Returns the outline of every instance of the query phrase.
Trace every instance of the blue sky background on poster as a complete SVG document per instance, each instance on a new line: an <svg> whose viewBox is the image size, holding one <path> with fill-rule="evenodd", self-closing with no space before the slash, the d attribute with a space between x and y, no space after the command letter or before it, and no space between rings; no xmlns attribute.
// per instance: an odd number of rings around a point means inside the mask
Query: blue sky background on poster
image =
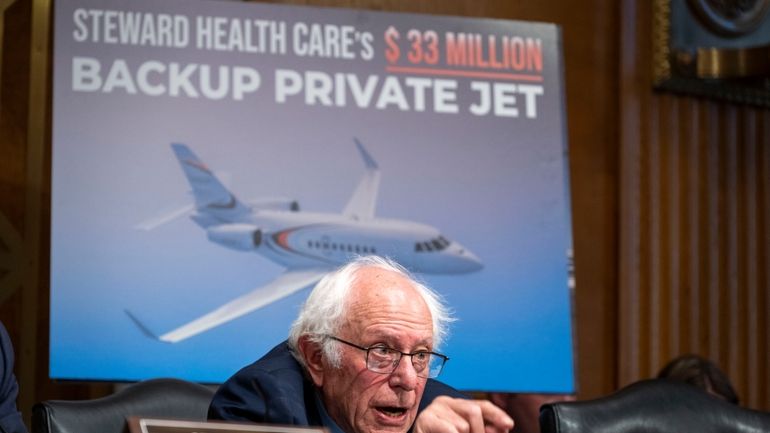
<svg viewBox="0 0 770 433"><path fill-rule="evenodd" d="M136 223L189 202L188 187L168 144L185 142L244 199L278 195L299 200L302 210L340 212L364 170L352 138L360 139L380 165L383 174L377 216L415 220L435 226L476 253L486 264L482 272L459 276L423 276L447 298L459 317L446 348L452 358L444 379L459 388L555 391L573 390L571 327L566 279L566 252L571 240L566 195L562 93L556 28L550 25L326 9L311 9L217 2L95 2L73 0L62 2L57 11L55 64L52 250L52 376L65 378L128 379L174 374L209 382L220 381L282 339L307 289L230 323L174 345L156 343L140 333L122 311L128 307L159 332L170 330L273 278L283 269L257 254L237 253L210 243L196 225L184 217L148 233L135 230ZM475 78L449 77L458 83L456 114L409 110L324 106L295 97L283 104L274 103L271 72L280 69L351 73L358 77L404 76L385 72L383 33L391 24L401 30L455 28L536 36L543 40L542 96L538 96L537 117L474 116L465 110L472 96L467 86ZM276 21L348 24L374 35L372 61L313 58L163 47L145 47L74 41L72 13L77 7L208 16L261 17ZM158 58L183 64L245 65L261 71L260 89L242 100L128 94L121 86L110 92L73 91L72 59L78 56L98 59L104 67L119 58L134 66ZM563 375L538 375L543 367ZM500 360L490 366L481 362L490 359Z"/></svg>

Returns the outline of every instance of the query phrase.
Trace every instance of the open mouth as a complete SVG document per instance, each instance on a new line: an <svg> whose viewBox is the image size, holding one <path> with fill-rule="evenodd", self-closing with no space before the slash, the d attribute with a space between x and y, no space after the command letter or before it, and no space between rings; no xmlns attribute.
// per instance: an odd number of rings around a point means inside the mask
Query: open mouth
<svg viewBox="0 0 770 433"><path fill-rule="evenodd" d="M403 416L406 412L405 408L389 406L380 406L375 408L381 413L390 418L398 418Z"/></svg>

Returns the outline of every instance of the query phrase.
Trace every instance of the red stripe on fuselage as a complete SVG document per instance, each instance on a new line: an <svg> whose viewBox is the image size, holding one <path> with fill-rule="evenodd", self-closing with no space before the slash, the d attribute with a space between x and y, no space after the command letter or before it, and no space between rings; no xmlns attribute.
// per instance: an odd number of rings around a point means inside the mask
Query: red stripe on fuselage
<svg viewBox="0 0 770 433"><path fill-rule="evenodd" d="M296 229L289 229L276 233L273 237L274 241L282 248L289 251L295 251L288 245L288 236Z"/></svg>

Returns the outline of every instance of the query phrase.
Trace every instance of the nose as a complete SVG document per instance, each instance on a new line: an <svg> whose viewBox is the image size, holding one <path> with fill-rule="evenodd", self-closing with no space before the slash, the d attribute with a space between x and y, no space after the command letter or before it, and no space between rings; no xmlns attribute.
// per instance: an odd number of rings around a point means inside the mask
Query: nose
<svg viewBox="0 0 770 433"><path fill-rule="evenodd" d="M417 386L418 382L418 376L409 356L402 356L395 370L391 374L389 378L389 382L392 387L399 387L408 391L414 390Z"/></svg>

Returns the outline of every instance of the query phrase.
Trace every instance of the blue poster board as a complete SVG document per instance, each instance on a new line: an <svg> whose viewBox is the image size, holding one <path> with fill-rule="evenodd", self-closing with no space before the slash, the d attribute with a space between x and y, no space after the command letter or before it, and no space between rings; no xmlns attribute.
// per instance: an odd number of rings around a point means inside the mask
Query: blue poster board
<svg viewBox="0 0 770 433"><path fill-rule="evenodd" d="M193 0L65 0L56 4L53 117L50 377L77 380L136 380L163 375L217 384L282 340L311 286L320 276L355 254L383 254L397 259L445 297L457 319L442 350L452 358L441 379L467 391L574 392L573 350L569 279L571 243L561 45L558 26L541 23Z"/></svg>

